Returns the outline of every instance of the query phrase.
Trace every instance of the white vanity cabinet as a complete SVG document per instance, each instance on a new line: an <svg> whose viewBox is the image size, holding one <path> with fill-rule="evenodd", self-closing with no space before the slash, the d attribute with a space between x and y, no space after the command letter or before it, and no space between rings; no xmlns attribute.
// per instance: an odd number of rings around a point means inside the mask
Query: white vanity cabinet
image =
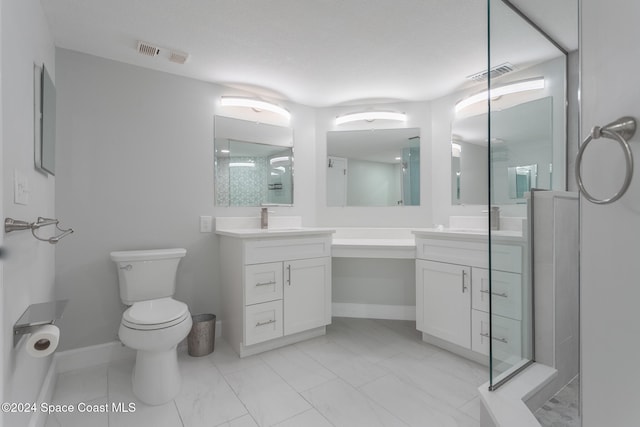
<svg viewBox="0 0 640 427"><path fill-rule="evenodd" d="M319 231L315 234L279 233L260 233L256 236L248 233L226 233L220 236L220 265L222 281L222 312L220 317L224 337L241 357L261 352L325 333L325 326L331 322L331 232Z"/></svg>
<svg viewBox="0 0 640 427"><path fill-rule="evenodd" d="M486 362L486 357L489 353L489 298L488 242L485 236L476 234L424 232L416 231L416 326L423 334L423 340L427 341L476 360ZM512 355L521 353L522 286L523 252L522 243L515 238L513 242L492 244L492 275L493 285L491 291L493 295L492 305L494 326L493 335L495 355L504 354Z"/></svg>

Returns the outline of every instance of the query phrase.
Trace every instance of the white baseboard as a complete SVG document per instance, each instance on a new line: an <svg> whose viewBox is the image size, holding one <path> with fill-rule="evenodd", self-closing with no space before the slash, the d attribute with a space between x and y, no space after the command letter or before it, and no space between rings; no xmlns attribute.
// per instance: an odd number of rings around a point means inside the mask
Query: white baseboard
<svg viewBox="0 0 640 427"><path fill-rule="evenodd" d="M58 352L54 354L53 358L42 385L37 401L39 406L42 402L50 403L52 400L58 374L73 370L86 368L125 359L134 359L136 355L136 351L125 346L119 341L114 341L106 343ZM40 411L35 411L29 421L28 427L44 427L47 419L46 415ZM216 339L222 336L222 321L216 321ZM187 345L186 338L178 347Z"/></svg>
<svg viewBox="0 0 640 427"><path fill-rule="evenodd" d="M391 305L369 304L347 303L332 303L332 316L341 317L382 319L403 320L416 320L416 306Z"/></svg>
<svg viewBox="0 0 640 427"><path fill-rule="evenodd" d="M63 373L71 370L80 369L103 364L118 360L135 358L135 351L123 345L118 341L114 341L107 343L74 349L56 353L53 361L57 361L57 373Z"/></svg>

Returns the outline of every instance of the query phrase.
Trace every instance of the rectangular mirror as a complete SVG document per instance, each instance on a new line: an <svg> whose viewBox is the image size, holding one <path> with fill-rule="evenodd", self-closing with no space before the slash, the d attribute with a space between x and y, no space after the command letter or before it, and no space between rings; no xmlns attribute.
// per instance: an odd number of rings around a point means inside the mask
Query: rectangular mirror
<svg viewBox="0 0 640 427"><path fill-rule="evenodd" d="M553 126L552 97L546 97L523 103L491 113L491 124L492 196L492 204L516 204L525 203L524 193L533 188L552 189L553 157ZM452 126L451 149L451 162L452 204L488 204L488 154L487 131L488 115L485 113L456 120Z"/></svg>
<svg viewBox="0 0 640 427"><path fill-rule="evenodd" d="M34 143L35 164L36 168L48 174L55 175L55 152L56 130L56 90L52 80L45 66L40 67L36 65L34 68L34 110L35 114L34 119L35 138Z"/></svg>
<svg viewBox="0 0 640 427"><path fill-rule="evenodd" d="M327 133L327 206L420 206L420 128L406 128L404 129L379 129L348 131L331 131Z"/></svg>
<svg viewBox="0 0 640 427"><path fill-rule="evenodd" d="M214 116L215 201L216 206L260 206L265 204L280 205L293 205L293 132L290 128L219 116Z"/></svg>

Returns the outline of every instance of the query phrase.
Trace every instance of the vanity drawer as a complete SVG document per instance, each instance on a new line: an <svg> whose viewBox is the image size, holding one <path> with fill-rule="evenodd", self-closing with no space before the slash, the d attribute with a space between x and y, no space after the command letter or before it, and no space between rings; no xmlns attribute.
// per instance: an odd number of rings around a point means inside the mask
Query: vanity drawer
<svg viewBox="0 0 640 427"><path fill-rule="evenodd" d="M422 259L484 268L488 268L488 241L467 241L453 240L416 238L416 257ZM514 245L492 244L492 269L497 270L518 273L522 271L522 247Z"/></svg>
<svg viewBox="0 0 640 427"><path fill-rule="evenodd" d="M244 281L245 291L245 305L249 305L282 299L283 293L283 266L282 262L274 262L276 263L254 264L245 266L245 277Z"/></svg>
<svg viewBox="0 0 640 427"><path fill-rule="evenodd" d="M488 244L486 241L482 242L472 242L452 240L426 239L416 238L416 258L462 265L487 267L488 261Z"/></svg>
<svg viewBox="0 0 640 427"><path fill-rule="evenodd" d="M321 237L313 237L281 239L273 238L268 239L247 241L245 244L245 264L251 264L266 263L278 261L304 259L331 256L331 234Z"/></svg>
<svg viewBox="0 0 640 427"><path fill-rule="evenodd" d="M521 321L510 319L495 315L493 317L493 357L494 361L509 363L514 364L520 361L522 353L521 338ZM489 333L490 329L488 313L473 309L472 312L472 350L489 356Z"/></svg>
<svg viewBox="0 0 640 427"><path fill-rule="evenodd" d="M245 307L245 328L244 345L251 345L283 336L283 309L282 300L250 305Z"/></svg>
<svg viewBox="0 0 640 427"><path fill-rule="evenodd" d="M522 286L522 278L521 274L498 271L493 271L492 276L492 295L493 293L492 307L494 314L518 320L522 319L522 298L521 294ZM489 289L489 271L486 269L473 267L472 272L472 308L481 311L489 312L489 302L490 298Z"/></svg>

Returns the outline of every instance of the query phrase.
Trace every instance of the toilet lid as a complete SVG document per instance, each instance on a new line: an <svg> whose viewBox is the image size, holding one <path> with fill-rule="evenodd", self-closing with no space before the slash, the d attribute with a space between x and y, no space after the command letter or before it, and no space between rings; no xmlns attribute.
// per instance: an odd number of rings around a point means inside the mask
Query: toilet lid
<svg viewBox="0 0 640 427"><path fill-rule="evenodd" d="M184 317L188 312L188 308L185 303L169 298L162 298L152 300L137 302L124 312L122 319L131 324L144 325L159 325L169 323Z"/></svg>

